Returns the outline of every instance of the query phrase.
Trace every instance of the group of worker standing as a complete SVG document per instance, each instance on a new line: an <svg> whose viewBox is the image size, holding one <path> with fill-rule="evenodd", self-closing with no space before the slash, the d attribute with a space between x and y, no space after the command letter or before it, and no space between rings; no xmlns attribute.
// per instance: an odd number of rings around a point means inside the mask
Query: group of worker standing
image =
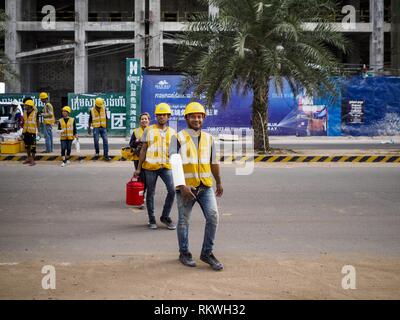
<svg viewBox="0 0 400 320"><path fill-rule="evenodd" d="M146 204L148 216L148 227L153 230L158 228L155 215L154 198L157 180L159 176L167 188L167 193L160 218L160 222L164 224L171 230L177 229L179 249L179 259L184 266L195 267L196 263L189 249L189 221L194 204L198 201L206 221L203 245L201 251L200 260L208 264L215 270L222 270L223 266L213 254L214 241L219 219L216 197L222 196L223 192L219 166L216 155L216 146L213 136L201 130L206 113L204 108L199 102L191 102L186 106L184 114L187 124L187 128L177 132L167 125L171 115L171 107L165 103L158 104L155 109L156 124L150 125L150 117L148 113L140 114L140 128L135 129L131 137L130 146L136 150L134 178L139 178L145 182L146 192ZM174 185L170 159L172 154L179 154L182 160L185 184L179 185ZM170 216L176 194L178 211L178 222L176 227ZM216 181L216 193L213 189L213 176Z"/></svg>
<svg viewBox="0 0 400 320"><path fill-rule="evenodd" d="M24 98L23 103L24 111L21 125L23 129L23 139L28 158L23 163L31 166L35 166L36 144L36 136L39 132L39 111L35 105L34 101L30 98ZM93 127L93 135L95 152L95 156L99 158L99 138L101 135L103 142L104 154L104 158L107 162L111 160L108 154L107 121L107 116L103 98L96 98L94 107L90 109L90 114L88 128L88 133L91 134L91 127ZM62 116L58 121L58 132L60 133L61 153L63 161L61 165L63 167L69 163L69 159L71 155L72 143L74 139L78 140L78 136L77 132L75 119L70 116L72 109L68 106L62 107ZM42 112L40 114L43 118L45 145L45 150L41 153L50 153L54 152L53 135L53 127L56 122L53 107L49 100L48 94L43 92L38 96L44 105Z"/></svg>
<svg viewBox="0 0 400 320"><path fill-rule="evenodd" d="M148 227L153 230L158 228L155 213L154 198L158 176L164 183L168 191L159 221L171 230L177 229L179 249L179 259L184 266L195 267L196 263L189 249L189 223L193 206L198 202L206 220L203 245L201 251L200 259L211 266L215 270L222 270L223 266L213 254L213 247L219 219L216 197L222 197L223 191L219 166L216 155L216 147L214 139L210 134L201 130L206 113L204 108L199 102L191 102L186 106L184 114L187 128L177 132L167 124L171 116L171 107L165 103L158 104L155 109L156 124L150 125L150 116L147 112L140 115L140 127L134 130L130 142L131 147L135 152L134 159L135 171L132 177L145 181L146 191L146 204L148 216ZM24 164L35 165L34 159L36 151L36 136L39 127L38 116L38 111L32 99L25 99L23 103L25 108L23 115L23 135L28 157ZM105 160L108 160L107 119L103 98L96 98L95 105L91 110L88 131L90 135L92 125L96 157L99 153L99 135L103 140ZM71 152L71 145L73 140L78 138L74 118L70 117L71 109L68 105L62 108L62 117L58 122L58 127L60 131L61 149L63 160L62 166L67 165ZM45 105L42 114L44 119L45 129L46 152L53 152L53 144L52 127L55 123L54 110L49 101L47 93L40 93L40 99ZM182 159L184 178L184 183L175 186L169 159L172 154L179 154ZM178 215L177 227L170 217L175 197L177 201ZM213 189L213 176L216 182L216 193Z"/></svg>

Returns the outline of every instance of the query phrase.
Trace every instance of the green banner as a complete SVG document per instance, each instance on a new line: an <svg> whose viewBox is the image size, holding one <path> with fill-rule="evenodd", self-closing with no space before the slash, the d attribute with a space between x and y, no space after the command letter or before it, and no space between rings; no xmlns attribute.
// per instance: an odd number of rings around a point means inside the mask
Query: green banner
<svg viewBox="0 0 400 320"><path fill-rule="evenodd" d="M44 105L39 98L39 93L20 93L22 94L14 93L5 94L0 94L0 102L10 102L10 103L15 99L20 102L22 107L22 100L28 97L32 99L37 107L39 111L42 111ZM50 100L50 96L49 94L49 98Z"/></svg>
<svg viewBox="0 0 400 320"><path fill-rule="evenodd" d="M140 59L126 58L126 98L127 102L126 115L129 125L126 130L126 136L130 137L133 131L138 125L138 118L141 112L141 63Z"/></svg>
<svg viewBox="0 0 400 320"><path fill-rule="evenodd" d="M7 102L11 103L13 100L17 100L21 103L21 107L23 108L22 103L23 100L28 97L32 99L37 107L39 112L43 111L44 104L39 98L39 93L8 93L4 94L0 94L0 102ZM39 129L40 135L44 135L44 128L43 121L42 117L39 117L40 123L40 127ZM51 98L49 93L49 99L51 102L50 98Z"/></svg>
<svg viewBox="0 0 400 320"><path fill-rule="evenodd" d="M89 118L90 116L90 110L94 105L96 98L100 97L104 99L108 121L107 122L107 131L110 136L125 136L127 128L126 123L126 101L124 93L79 94L69 93L68 98L69 105L72 110L71 116L75 118L78 134L83 135L87 134Z"/></svg>

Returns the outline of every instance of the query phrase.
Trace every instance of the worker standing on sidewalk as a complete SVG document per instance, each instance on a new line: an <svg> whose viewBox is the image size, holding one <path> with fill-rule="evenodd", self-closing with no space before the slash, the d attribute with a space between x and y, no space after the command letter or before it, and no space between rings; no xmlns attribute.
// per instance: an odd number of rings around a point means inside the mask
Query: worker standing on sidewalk
<svg viewBox="0 0 400 320"><path fill-rule="evenodd" d="M42 92L39 96L40 99L45 105L41 114L43 116L44 130L45 144L46 148L44 152L42 153L49 153L53 152L53 139L52 128L55 123L54 109L52 105L49 101L49 98L47 93L46 92Z"/></svg>
<svg viewBox="0 0 400 320"><path fill-rule="evenodd" d="M39 125L37 108L36 108L33 100L30 99L25 101L24 106L25 109L23 115L23 138L25 146L27 153L27 159L22 164L28 164L33 167L36 164L34 160L36 153L36 135L38 131Z"/></svg>
<svg viewBox="0 0 400 320"><path fill-rule="evenodd" d="M197 201L203 212L206 222L204 238L200 259L211 266L214 270L218 271L223 269L223 264L219 262L212 252L215 237L219 219L219 215L215 195L220 198L223 193L223 189L220 174L220 168L216 156L216 145L213 137L209 134L201 130L206 113L204 108L199 102L191 102L186 106L184 114L188 128L181 130L171 142L170 155L177 153L181 155L186 185L177 186L176 194L177 198L178 214L178 224L177 231L180 255L179 259L184 266L194 267L196 264L189 250L189 222L193 206ZM212 176L214 176L216 183L216 194L212 188L213 182Z"/></svg>
<svg viewBox="0 0 400 320"><path fill-rule="evenodd" d="M111 160L108 154L109 151L107 133L107 116L104 101L104 99L100 98L95 98L95 106L90 110L89 123L88 134L91 135L91 125L93 128L93 133L95 152L95 156L99 158L99 136L101 136L103 142L104 158L105 161L109 161Z"/></svg>
<svg viewBox="0 0 400 320"><path fill-rule="evenodd" d="M161 103L156 106L155 113L157 120L157 124L149 126L145 129L141 139L143 144L140 153L138 165L133 177L139 177L143 169L145 170L146 184L147 191L146 198L146 203L149 221L148 225L150 229L157 229L156 220L154 210L154 197L157 179L159 176L163 181L167 188L167 193L160 221L167 226L168 229L173 230L177 228L170 218L170 213L173 205L175 194L171 169L168 153L172 136L176 134L176 131L168 126L168 121L171 115L171 110L169 105L165 103Z"/></svg>
<svg viewBox="0 0 400 320"><path fill-rule="evenodd" d="M63 167L70 163L69 160L71 153L72 141L78 138L77 133L76 124L73 117L69 117L72 109L68 106L64 106L62 110L62 117L59 121L58 130L60 130L61 151L61 155L63 159L61 166Z"/></svg>

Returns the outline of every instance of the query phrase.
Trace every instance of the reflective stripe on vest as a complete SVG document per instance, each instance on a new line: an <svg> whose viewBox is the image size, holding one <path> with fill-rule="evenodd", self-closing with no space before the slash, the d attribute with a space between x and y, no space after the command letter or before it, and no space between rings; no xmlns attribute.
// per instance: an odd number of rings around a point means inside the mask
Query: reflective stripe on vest
<svg viewBox="0 0 400 320"><path fill-rule="evenodd" d="M138 127L140 128L135 128L134 131L134 135L135 133L136 140L140 140L143 134L144 130L142 127ZM132 156L132 160L139 160L139 156L135 154Z"/></svg>
<svg viewBox="0 0 400 320"><path fill-rule="evenodd" d="M175 130L169 127L167 129L164 138L160 133L160 131L156 124L151 126L147 127L147 147L146 158L142 166L144 169L151 170L157 170L163 168L171 169L171 166L169 162L169 148L172 136L176 133Z"/></svg>
<svg viewBox="0 0 400 320"><path fill-rule="evenodd" d="M98 127L106 128L107 122L106 117L105 108L101 108L99 113L94 106L91 110L92 118L92 124L93 128L100 128Z"/></svg>
<svg viewBox="0 0 400 320"><path fill-rule="evenodd" d="M55 122L54 111L53 106L49 103L47 103L44 108L44 113L51 113L51 117L45 118L43 120L44 124L49 125L53 125Z"/></svg>
<svg viewBox="0 0 400 320"><path fill-rule="evenodd" d="M27 133L36 134L37 128L36 116L36 112L34 109L28 116L26 111L24 111L23 120L24 118L23 133L29 132Z"/></svg>
<svg viewBox="0 0 400 320"><path fill-rule="evenodd" d="M73 118L69 118L67 122L68 123L65 123L65 119L61 118L63 119L60 119L61 129L64 130L60 135L60 140L74 140L73 128L74 120Z"/></svg>
<svg viewBox="0 0 400 320"><path fill-rule="evenodd" d="M190 134L185 130L181 130L177 136L180 146L180 155L181 155L186 185L196 187L202 183L206 186L211 187L213 182L211 168L211 159L212 137L211 135L205 132L201 132L198 150Z"/></svg>

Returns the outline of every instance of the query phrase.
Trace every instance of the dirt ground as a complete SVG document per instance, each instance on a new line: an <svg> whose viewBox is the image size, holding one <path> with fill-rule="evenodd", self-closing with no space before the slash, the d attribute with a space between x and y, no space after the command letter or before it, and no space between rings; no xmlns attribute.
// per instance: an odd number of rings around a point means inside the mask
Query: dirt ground
<svg viewBox="0 0 400 320"><path fill-rule="evenodd" d="M65 262L35 261L15 263L0 263L0 299L229 299L400 299L400 258L370 257L336 257L327 255L311 258L307 257L249 256L234 257L230 256L220 257L225 265L225 271L215 272L199 260L197 268L189 268L182 266L174 255L137 255L128 257L115 257L115 261L103 262ZM43 290L41 284L43 275L41 271L43 266L51 264L56 268L56 290ZM356 289L344 290L341 285L344 276L341 272L344 265L353 265L356 271Z"/></svg>

